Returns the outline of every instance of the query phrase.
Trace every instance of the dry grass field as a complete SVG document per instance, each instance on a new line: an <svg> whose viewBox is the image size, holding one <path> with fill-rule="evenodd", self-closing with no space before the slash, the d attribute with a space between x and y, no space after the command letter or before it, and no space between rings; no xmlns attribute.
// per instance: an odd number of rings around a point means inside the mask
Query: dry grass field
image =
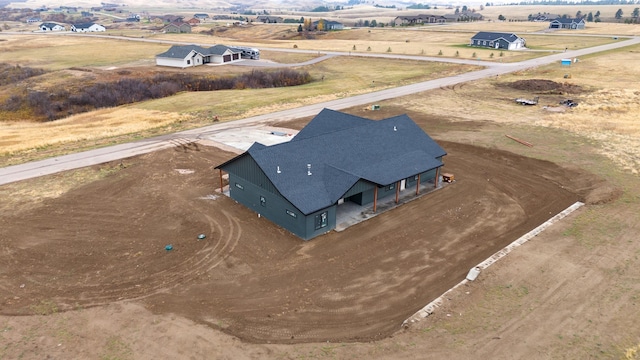
<svg viewBox="0 0 640 360"><path fill-rule="evenodd" d="M464 120L473 120L501 122L550 127L576 134L592 139L599 144L599 152L613 161L630 173L637 174L640 169L640 126L637 120L637 105L640 101L640 84L633 79L640 70L640 47L633 47L605 54L594 55L583 58L577 63L567 68L555 64L528 71L502 76L498 79L483 80L454 87L431 92L428 97L417 96L412 101L410 97L403 100L402 106L418 111L425 111L442 116L451 116L451 108L464 115ZM533 78L547 79L560 83L566 83L580 87L583 91L577 94L538 94L532 91L515 90L504 85L508 83ZM540 95L540 107L523 107L515 103L512 99L519 97L532 98ZM577 107L569 109L557 106L560 101L569 98L573 99L579 103ZM546 110L543 106L550 106Z"/></svg>
<svg viewBox="0 0 640 360"><path fill-rule="evenodd" d="M304 86L287 89L253 89L206 92L186 92L167 98L111 109L103 109L53 122L43 123L28 121L0 121L0 131L4 135L0 140L0 163L9 164L68 151L72 148L87 148L154 134L210 124L214 115L226 121L263 113L360 94L469 71L478 67L435 63L425 67L421 62L402 60L363 59L355 57L338 57L301 69L308 71L316 81ZM151 71L177 71L173 69L159 69L151 65L155 54L165 51L169 45L140 43L145 51L129 52L137 42L128 41L59 36L8 36L9 41L0 42L1 58L9 63L38 67L43 58L30 59L34 51L53 39L60 40L49 50L57 55L50 57L45 69L54 71L27 82L31 88L42 89L51 86L62 87L81 86L82 79L91 79L98 72L115 80L120 70ZM223 76L239 72L252 71L249 67L218 66L187 69L191 73L213 74ZM316 55L307 54L287 54L266 51L262 57L277 62L307 61ZM112 51L111 63L96 59L95 54L99 46L124 50ZM69 58L64 55L73 50L75 55ZM91 46L82 46L86 42L90 42Z"/></svg>

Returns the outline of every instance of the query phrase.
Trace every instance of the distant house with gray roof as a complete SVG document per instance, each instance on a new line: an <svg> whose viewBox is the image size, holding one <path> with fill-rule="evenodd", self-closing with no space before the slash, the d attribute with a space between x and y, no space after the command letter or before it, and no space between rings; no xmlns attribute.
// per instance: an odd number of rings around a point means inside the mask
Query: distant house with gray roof
<svg viewBox="0 0 640 360"><path fill-rule="evenodd" d="M409 15L399 16L394 19L394 26L408 26L426 24L431 24L444 23L448 20L444 16L438 15L423 14L419 15Z"/></svg>
<svg viewBox="0 0 640 360"><path fill-rule="evenodd" d="M60 24L50 22L46 22L39 25L40 30L45 32L52 31L64 31L66 30L65 26Z"/></svg>
<svg viewBox="0 0 640 360"><path fill-rule="evenodd" d="M514 50L524 48L526 47L526 42L524 38L522 38L515 34L511 33L487 32L479 32L471 38L470 45L475 46L497 49Z"/></svg>
<svg viewBox="0 0 640 360"><path fill-rule="evenodd" d="M270 146L255 143L244 153L218 166L221 180L223 171L228 174L228 190L231 198L301 238L307 240L336 228L338 209L346 203L360 205L372 205L375 213L378 199L396 195L396 203L400 192L408 191L418 196L421 186L438 186L439 170L443 165L442 159L447 153L414 122L406 114L378 121L330 110L325 108L288 142Z"/></svg>
<svg viewBox="0 0 640 360"><path fill-rule="evenodd" d="M585 29L585 23L584 19L568 18L558 18L551 21L549 27L551 29Z"/></svg>
<svg viewBox="0 0 640 360"><path fill-rule="evenodd" d="M276 16L261 15L257 16L256 20L265 23L283 23L284 19L282 17Z"/></svg>
<svg viewBox="0 0 640 360"><path fill-rule="evenodd" d="M320 19L320 20L312 22L312 28L316 30L320 28L324 31L342 30L344 29L344 25L340 22L322 19ZM320 23L322 23L322 26L319 26Z"/></svg>
<svg viewBox="0 0 640 360"><path fill-rule="evenodd" d="M185 22L179 21L181 22L175 22L171 23L164 27L163 31L166 33L191 33L192 27L191 25Z"/></svg>
<svg viewBox="0 0 640 360"><path fill-rule="evenodd" d="M71 26L71 31L76 32L103 32L107 29L103 26L95 23L89 22L91 23L87 23L75 24Z"/></svg>
<svg viewBox="0 0 640 360"><path fill-rule="evenodd" d="M183 68L203 65L208 63L221 64L240 60L243 51L222 45L217 45L207 48L196 45L174 45L166 52L156 55L156 65L161 66L166 66Z"/></svg>

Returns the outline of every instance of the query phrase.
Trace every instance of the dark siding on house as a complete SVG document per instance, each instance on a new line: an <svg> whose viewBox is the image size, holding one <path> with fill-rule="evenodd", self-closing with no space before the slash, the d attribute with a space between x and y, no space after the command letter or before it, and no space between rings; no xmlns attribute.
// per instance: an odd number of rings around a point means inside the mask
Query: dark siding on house
<svg viewBox="0 0 640 360"><path fill-rule="evenodd" d="M229 173L229 188L231 197L235 200L264 217L304 239L308 239L307 232L307 221L304 215L294 206L280 195L268 192L247 180ZM264 207L261 203L261 196L264 197Z"/></svg>
<svg viewBox="0 0 640 360"><path fill-rule="evenodd" d="M229 188L231 198L301 238L306 240L334 229L336 224L336 210L334 206L316 212L306 216L282 196L278 192L270 181L253 160L250 156L244 156L226 166L224 170L229 171ZM327 212L326 226L316 229L316 215L320 216L323 212Z"/></svg>
<svg viewBox="0 0 640 360"><path fill-rule="evenodd" d="M316 212L306 216L306 236L300 236L305 240L307 240L330 231L334 229L336 225L336 205L330 207ZM317 225L316 221L318 220L316 217L320 218L323 212L327 212L327 217L326 226L320 227L316 229Z"/></svg>
<svg viewBox="0 0 640 360"><path fill-rule="evenodd" d="M260 186L262 188L274 194L279 194L279 192L264 173L250 156L246 155L224 166L223 170L229 173L234 173L240 177Z"/></svg>
<svg viewBox="0 0 640 360"><path fill-rule="evenodd" d="M372 191L375 185L372 183L368 181L361 179L353 185L351 189L350 189L345 193L343 197L346 198L353 195L364 192L365 191L370 190Z"/></svg>

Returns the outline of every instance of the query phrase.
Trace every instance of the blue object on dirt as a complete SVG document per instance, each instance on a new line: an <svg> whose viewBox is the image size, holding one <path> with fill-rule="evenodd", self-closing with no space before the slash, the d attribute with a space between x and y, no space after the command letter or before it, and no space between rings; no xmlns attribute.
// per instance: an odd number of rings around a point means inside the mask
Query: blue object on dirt
<svg viewBox="0 0 640 360"><path fill-rule="evenodd" d="M173 246L170 244L165 246L165 250L169 251L173 249Z"/></svg>
<svg viewBox="0 0 640 360"><path fill-rule="evenodd" d="M201 240L206 238L206 235L204 234L200 234L199 236L198 234L198 239Z"/></svg>

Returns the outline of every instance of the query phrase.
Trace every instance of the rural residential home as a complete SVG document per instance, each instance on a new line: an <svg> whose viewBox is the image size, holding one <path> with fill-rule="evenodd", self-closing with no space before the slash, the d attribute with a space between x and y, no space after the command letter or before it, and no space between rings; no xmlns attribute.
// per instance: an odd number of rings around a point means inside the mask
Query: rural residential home
<svg viewBox="0 0 640 360"><path fill-rule="evenodd" d="M479 32L471 38L470 46L475 46L497 49L515 50L527 47L525 39L520 37L515 34L511 33L483 32Z"/></svg>
<svg viewBox="0 0 640 360"><path fill-rule="evenodd" d="M265 23L283 23L284 19L282 17L274 16L261 15L257 16L256 20Z"/></svg>
<svg viewBox="0 0 640 360"><path fill-rule="evenodd" d="M25 20L26 23L35 23L40 22L42 21L40 17L30 17Z"/></svg>
<svg viewBox="0 0 640 360"><path fill-rule="evenodd" d="M568 18L558 18L551 21L549 27L551 29L585 29L585 23L584 19Z"/></svg>
<svg viewBox="0 0 640 360"><path fill-rule="evenodd" d="M200 20L205 20L209 18L209 15L205 13L195 13L193 17Z"/></svg>
<svg viewBox="0 0 640 360"><path fill-rule="evenodd" d="M107 31L105 27L101 25L93 23L83 23L79 24L75 24L71 26L71 31L76 32L102 32Z"/></svg>
<svg viewBox="0 0 640 360"><path fill-rule="evenodd" d="M312 22L312 28L316 30L327 31L339 30L343 30L344 29L344 25L340 22L321 19L320 20Z"/></svg>
<svg viewBox="0 0 640 360"><path fill-rule="evenodd" d="M529 20L532 21L540 22L545 21L550 21L555 19L560 18L560 15L548 13L540 13L540 12L536 14L530 15Z"/></svg>
<svg viewBox="0 0 640 360"><path fill-rule="evenodd" d="M46 23L42 23L39 27L41 31L64 31L66 30L65 26L60 24L49 22L44 22Z"/></svg>
<svg viewBox="0 0 640 360"><path fill-rule="evenodd" d="M332 230L340 220L337 216L343 206L372 206L375 213L379 199L395 196L396 203L401 192L409 192L418 196L422 187L438 187L439 169L443 166L442 159L447 153L414 122L406 114L377 121L331 110L325 108L288 142L268 146L255 142L245 153L217 166L222 181L224 170L228 175L228 191L231 198L301 238L307 240Z"/></svg>
<svg viewBox="0 0 640 360"><path fill-rule="evenodd" d="M216 45L209 48L205 48L195 45L174 45L166 52L156 55L156 64L159 66L166 66L184 68L198 66L210 63L219 64L234 62L241 59L241 51L222 45Z"/></svg>
<svg viewBox="0 0 640 360"><path fill-rule="evenodd" d="M399 16L394 19L395 26L408 26L426 24L442 23L446 22L446 18L444 16L436 15L432 15L422 14L424 15L408 16Z"/></svg>
<svg viewBox="0 0 640 360"><path fill-rule="evenodd" d="M166 33L191 33L191 27L192 26L187 23L181 22L177 23L170 23L162 30Z"/></svg>
<svg viewBox="0 0 640 360"><path fill-rule="evenodd" d="M196 26L201 23L201 20L200 20L196 18L192 18L187 21L188 24L192 26Z"/></svg>
<svg viewBox="0 0 640 360"><path fill-rule="evenodd" d="M470 11L464 11L459 13L447 14L446 14L442 16L446 18L448 22L460 22L479 21L483 19L483 15L479 13Z"/></svg>

